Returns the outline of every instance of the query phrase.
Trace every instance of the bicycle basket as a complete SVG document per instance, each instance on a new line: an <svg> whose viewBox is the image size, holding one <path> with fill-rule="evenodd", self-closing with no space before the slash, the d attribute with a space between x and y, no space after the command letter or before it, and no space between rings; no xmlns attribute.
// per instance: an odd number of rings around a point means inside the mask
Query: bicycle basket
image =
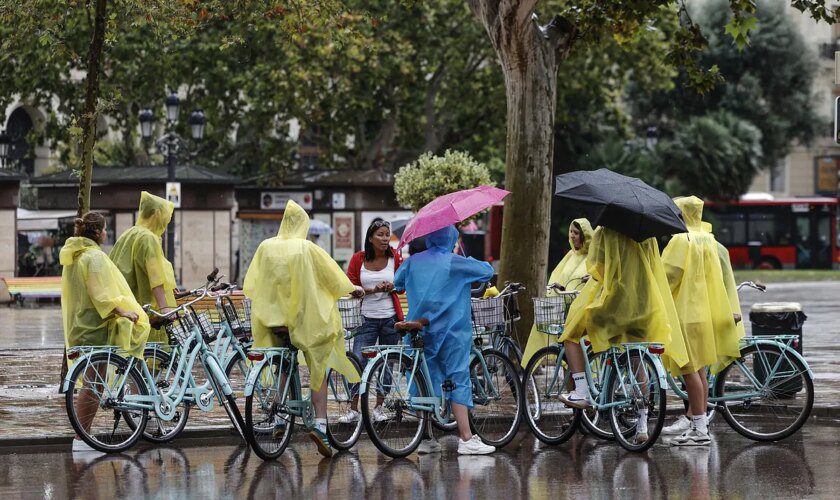
<svg viewBox="0 0 840 500"><path fill-rule="evenodd" d="M169 340L170 345L185 347L187 342L192 335L194 327L196 327L195 320L189 317L191 315L178 313L174 320L165 327Z"/></svg>
<svg viewBox="0 0 840 500"><path fill-rule="evenodd" d="M498 325L505 323L504 308L504 297L493 297L484 299L472 299L471 302L472 315L474 330L478 327L485 327L490 330L496 329Z"/></svg>
<svg viewBox="0 0 840 500"><path fill-rule="evenodd" d="M340 298L337 302L342 322L343 328L348 331L354 330L362 326L361 305L362 300L357 298Z"/></svg>
<svg viewBox="0 0 840 500"><path fill-rule="evenodd" d="M250 320L250 299L243 299L243 307L247 309L247 315L248 319L246 328L246 323L242 318L246 314L242 314L235 306L231 298L227 296L222 296L217 304L217 308L221 307L221 313L230 327L234 336L241 341L249 340L251 335Z"/></svg>
<svg viewBox="0 0 840 500"><path fill-rule="evenodd" d="M189 307L192 318L199 329L205 341L209 343L216 339L216 330L214 327L211 317L211 311L205 310L198 312L191 306Z"/></svg>
<svg viewBox="0 0 840 500"><path fill-rule="evenodd" d="M533 298L535 324L537 331L545 334L554 335L559 335L563 333L567 306L569 302L569 298L564 295L559 296L539 298Z"/></svg>

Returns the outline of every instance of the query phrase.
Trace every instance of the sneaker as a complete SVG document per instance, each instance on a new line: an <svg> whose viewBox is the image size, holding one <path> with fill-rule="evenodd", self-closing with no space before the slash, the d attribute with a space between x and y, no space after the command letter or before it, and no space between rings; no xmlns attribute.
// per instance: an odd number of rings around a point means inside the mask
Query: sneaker
<svg viewBox="0 0 840 500"><path fill-rule="evenodd" d="M417 450L418 454L426 454L437 453L441 451L441 447L440 443L436 440L432 439L425 439L421 441L421 442Z"/></svg>
<svg viewBox="0 0 840 500"><path fill-rule="evenodd" d="M359 412L352 409L348 409L346 413L338 418L338 423L343 424L348 424L358 422L361 416Z"/></svg>
<svg viewBox="0 0 840 500"><path fill-rule="evenodd" d="M671 441L671 445L676 446L707 446L712 442L708 433L702 433L696 429L690 429L681 435L672 439Z"/></svg>
<svg viewBox="0 0 840 500"><path fill-rule="evenodd" d="M328 439L326 435L316 427L310 431L309 436L316 445L320 454L325 457L328 458L332 457L333 451Z"/></svg>
<svg viewBox="0 0 840 500"><path fill-rule="evenodd" d="M72 452L75 453L85 452L90 453L103 453L95 449L89 445L84 441L80 439L75 439L74 437L72 445Z"/></svg>
<svg viewBox="0 0 840 500"><path fill-rule="evenodd" d="M691 428L691 421L685 415L681 415L674 423L670 425L663 428L661 432L662 435L666 435L679 436L683 434Z"/></svg>
<svg viewBox="0 0 840 500"><path fill-rule="evenodd" d="M373 410L372 415L372 420L377 423L385 421L390 418L384 411L380 405Z"/></svg>
<svg viewBox="0 0 840 500"><path fill-rule="evenodd" d="M463 455L484 455L492 453L496 451L496 448L492 446L484 444L479 437L480 436L474 434L469 441L464 441L459 439L458 450L458 454Z"/></svg>
<svg viewBox="0 0 840 500"><path fill-rule="evenodd" d="M588 394L580 394L576 391L573 391L561 397L565 404L570 407L579 409L583 409L591 407L592 403L590 398Z"/></svg>

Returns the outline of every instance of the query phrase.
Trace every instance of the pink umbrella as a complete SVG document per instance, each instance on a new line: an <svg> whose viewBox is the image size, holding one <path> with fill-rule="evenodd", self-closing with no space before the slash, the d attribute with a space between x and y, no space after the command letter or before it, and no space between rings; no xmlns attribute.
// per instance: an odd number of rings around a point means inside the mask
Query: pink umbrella
<svg viewBox="0 0 840 500"><path fill-rule="evenodd" d="M400 240L398 248L415 239L421 237L448 226L456 224L499 202L511 192L487 185L483 185L475 188L451 193L437 198L420 209L407 225Z"/></svg>

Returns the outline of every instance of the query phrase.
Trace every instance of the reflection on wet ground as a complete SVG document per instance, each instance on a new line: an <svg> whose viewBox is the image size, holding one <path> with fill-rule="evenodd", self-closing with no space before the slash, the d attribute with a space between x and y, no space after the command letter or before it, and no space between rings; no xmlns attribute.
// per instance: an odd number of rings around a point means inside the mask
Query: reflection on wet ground
<svg viewBox="0 0 840 500"><path fill-rule="evenodd" d="M760 444L746 440L729 431L718 432L711 448L675 448L661 443L642 455L625 452L615 444L579 436L559 447L543 447L524 433L502 451L490 456L458 457L455 437L443 438L444 453L397 460L386 459L366 439L352 452L339 454L331 460L321 459L309 442L296 441L277 462L263 462L244 447L228 446L158 447L141 449L127 454L88 459L65 452L0 455L0 493L9 498L45 497L54 498L338 498L359 499L382 498L501 498L505 499L562 497L585 498L835 498L840 482L840 462L836 458L840 428L811 426L801 434L781 443Z"/></svg>

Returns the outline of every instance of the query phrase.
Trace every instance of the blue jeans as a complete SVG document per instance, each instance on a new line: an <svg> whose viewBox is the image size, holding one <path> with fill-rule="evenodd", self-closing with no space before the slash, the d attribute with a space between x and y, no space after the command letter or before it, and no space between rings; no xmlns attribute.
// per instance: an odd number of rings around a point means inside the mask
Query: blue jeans
<svg viewBox="0 0 840 500"><path fill-rule="evenodd" d="M354 337L352 351L361 362L361 369L363 373L369 360L361 355L362 351L366 348L375 345L395 345L400 343L400 338L394 327L397 320L396 316L388 318L379 319L363 317L363 323L358 334ZM358 384L351 384L352 395L358 394ZM386 379L383 382L387 385L391 381Z"/></svg>

